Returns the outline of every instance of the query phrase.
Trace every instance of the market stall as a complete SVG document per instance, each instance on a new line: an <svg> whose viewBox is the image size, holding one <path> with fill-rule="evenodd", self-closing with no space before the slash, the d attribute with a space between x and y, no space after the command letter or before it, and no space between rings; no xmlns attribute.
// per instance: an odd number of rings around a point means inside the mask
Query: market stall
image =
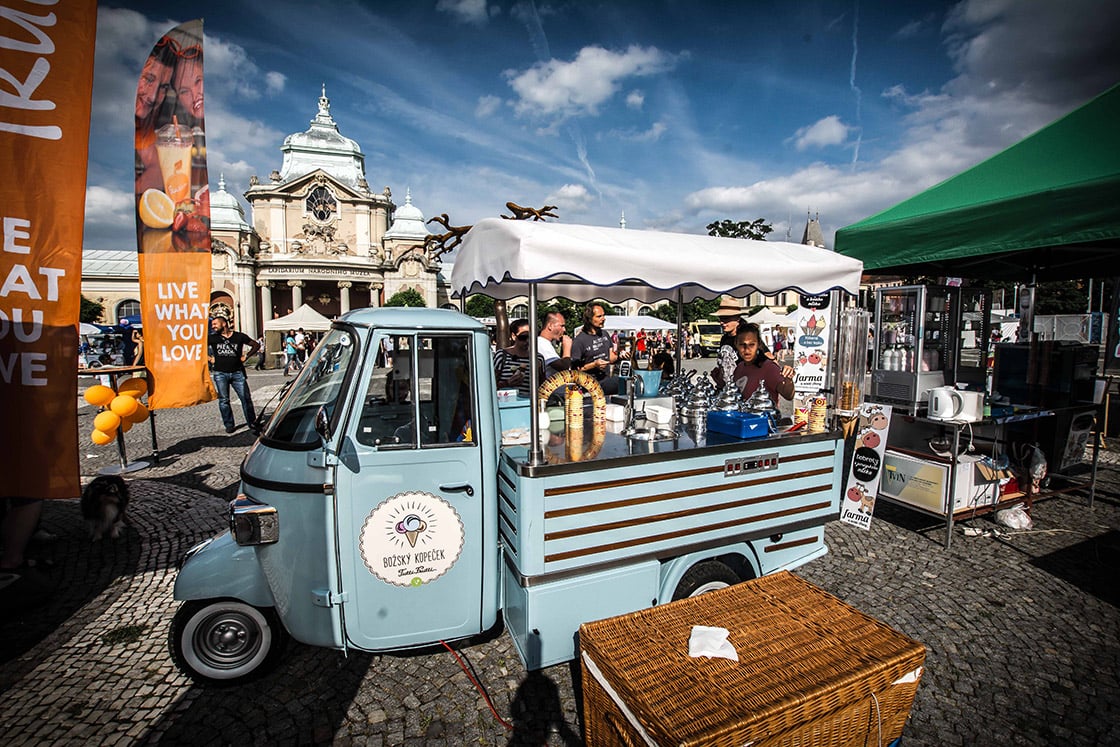
<svg viewBox="0 0 1120 747"><path fill-rule="evenodd" d="M1101 277L1115 274L1113 262L1120 247L1120 204L1114 199L1120 184L1120 151L1115 146L1115 124L1120 115L1120 86L1115 86L1077 110L978 165L884 211L837 231L836 252L861 259L868 274L1011 280L1030 283L1045 280ZM961 429L997 428L988 438L996 459L1010 438L1046 440L1040 430L1068 431L1054 434L1048 458L1052 472L1067 464L1068 438L1079 434L1073 426L1085 411L1095 412L1100 403L1092 400L1093 387L1065 384L1065 391L1054 393L1054 382L1078 379L1078 361L1091 356L1095 367L1097 348L1063 349L1033 341L1019 348L1009 344L996 345L994 379L988 387L982 367L988 343L989 303L973 289L928 287L916 290L913 302L891 303L904 289L881 292L873 360L872 398L905 405L914 426L922 424L930 391L941 385L963 385L988 397L982 411L924 423L953 444L948 485L957 486ZM913 426L892 428L892 440L907 439L924 456L921 442L930 440L926 431ZM946 545L951 536L955 505L949 488L942 503L930 512L947 518ZM1010 418L1033 421L1016 433L1000 427ZM1091 506L1097 457L1096 438L1089 481ZM1059 425L1039 425L1052 415ZM998 494L984 508L999 507Z"/></svg>
<svg viewBox="0 0 1120 747"><path fill-rule="evenodd" d="M528 295L531 327L537 329L537 300L561 297L580 302L598 299L614 303L632 299L647 303L666 300L682 304L699 298L714 299L723 294L742 298L756 291L768 296L792 289L804 294L825 295L837 289L855 295L861 272L859 263L826 250L799 244L648 231L631 231L593 226L485 219L474 226L460 248L451 279L452 291L461 299L478 292L503 300ZM533 443L531 463L538 463L541 456L539 443ZM538 412L532 407L532 432L537 430ZM531 391L538 388L537 371L532 369ZM536 356L536 339L531 337L531 358ZM678 307L678 332L675 339L680 340L681 313ZM678 345L676 367L680 371L681 352Z"/></svg>

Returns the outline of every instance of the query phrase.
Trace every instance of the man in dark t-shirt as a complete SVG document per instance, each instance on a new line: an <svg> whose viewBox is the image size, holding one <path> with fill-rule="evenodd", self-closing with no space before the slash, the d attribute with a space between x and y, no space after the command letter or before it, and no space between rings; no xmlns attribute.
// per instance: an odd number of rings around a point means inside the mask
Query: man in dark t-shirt
<svg viewBox="0 0 1120 747"><path fill-rule="evenodd" d="M256 420L244 365L246 358L256 353L259 348L258 343L247 335L233 329L227 315L218 313L211 318L211 333L208 339L208 351L212 380L218 396L220 414L227 433L234 433L235 423L229 395L231 385L239 397L247 425L252 426Z"/></svg>
<svg viewBox="0 0 1120 747"><path fill-rule="evenodd" d="M605 311L603 305L593 303L586 307L584 313L584 323L580 333L572 340L571 355L572 368L588 373L597 379L607 395L616 394L619 390L619 382L616 376L607 376L608 366L620 358L613 348L612 339L604 333Z"/></svg>

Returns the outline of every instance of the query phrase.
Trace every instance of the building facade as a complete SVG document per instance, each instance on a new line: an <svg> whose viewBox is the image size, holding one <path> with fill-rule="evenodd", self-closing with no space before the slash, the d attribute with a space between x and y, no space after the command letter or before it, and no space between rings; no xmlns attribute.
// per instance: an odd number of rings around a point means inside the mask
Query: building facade
<svg viewBox="0 0 1120 747"><path fill-rule="evenodd" d="M259 334L265 321L290 313L306 303L325 316L334 317L358 307L379 306L400 290L414 289L429 307L449 305L445 283L440 282L441 265L425 247L429 232L422 212L413 205L407 192L404 206L396 207L389 186L378 192L371 191L365 173L364 153L355 141L342 135L330 112L330 102L324 90L318 101L318 110L307 131L290 135L283 141L281 166L265 180L252 176L246 193L251 219L238 199L227 191L223 175L211 197L212 277L211 302L224 302L234 310L236 327L251 335ZM116 251L93 251L84 253L82 294L106 305L105 321L111 323L139 310L139 288L135 249Z"/></svg>

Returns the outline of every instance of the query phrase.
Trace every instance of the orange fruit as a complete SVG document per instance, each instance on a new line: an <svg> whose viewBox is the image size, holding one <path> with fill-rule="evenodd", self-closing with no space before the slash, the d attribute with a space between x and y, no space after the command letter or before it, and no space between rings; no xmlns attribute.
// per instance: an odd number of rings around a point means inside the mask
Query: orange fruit
<svg viewBox="0 0 1120 747"><path fill-rule="evenodd" d="M117 430L120 424L121 420L120 416L110 410L105 410L97 415L94 420L94 425L95 429L105 433L111 434Z"/></svg>
<svg viewBox="0 0 1120 747"><path fill-rule="evenodd" d="M143 422L149 418L149 409L141 402L137 400L137 408L128 419L133 423L138 423Z"/></svg>
<svg viewBox="0 0 1120 747"><path fill-rule="evenodd" d="M150 228L164 229L170 227L174 217L175 203L166 193L154 188L150 188L143 193L138 204L139 215L143 223Z"/></svg>
<svg viewBox="0 0 1120 747"><path fill-rule="evenodd" d="M119 382L117 390L119 394L137 398L141 397L148 392L148 386L147 381L143 378L133 377Z"/></svg>
<svg viewBox="0 0 1120 747"><path fill-rule="evenodd" d="M90 404L99 407L108 405L116 395L110 387L99 384L90 386L86 389L83 395L85 400Z"/></svg>
<svg viewBox="0 0 1120 747"><path fill-rule="evenodd" d="M135 398L126 394L122 394L114 398L110 404L110 410L122 419L128 418L136 411L139 404Z"/></svg>

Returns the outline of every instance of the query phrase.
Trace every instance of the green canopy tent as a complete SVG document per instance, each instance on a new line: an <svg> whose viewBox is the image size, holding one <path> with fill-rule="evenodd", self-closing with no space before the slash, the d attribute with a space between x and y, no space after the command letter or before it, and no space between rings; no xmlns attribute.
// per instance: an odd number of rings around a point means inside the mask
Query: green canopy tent
<svg viewBox="0 0 1120 747"><path fill-rule="evenodd" d="M1085 105L985 161L886 210L837 231L835 251L863 260L865 273L964 277L1020 281L1071 279L1117 275L1116 262L1120 254L1120 87L1116 85Z"/></svg>

